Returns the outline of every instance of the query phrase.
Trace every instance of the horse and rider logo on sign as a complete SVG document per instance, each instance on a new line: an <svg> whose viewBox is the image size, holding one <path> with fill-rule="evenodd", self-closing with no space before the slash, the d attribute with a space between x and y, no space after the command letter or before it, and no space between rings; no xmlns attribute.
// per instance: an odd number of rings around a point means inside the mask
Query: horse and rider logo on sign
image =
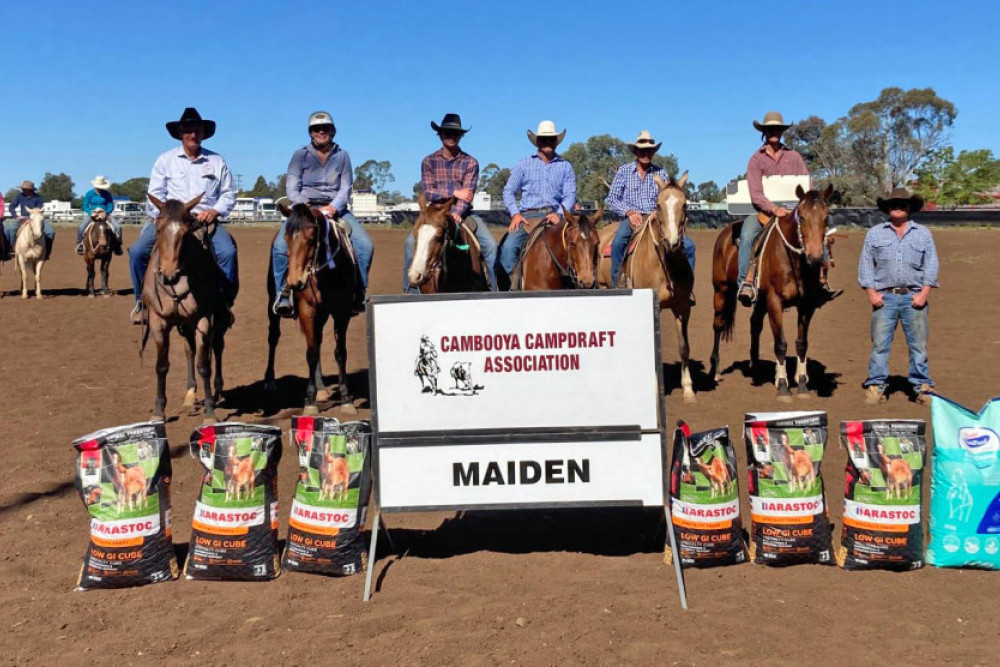
<svg viewBox="0 0 1000 667"><path fill-rule="evenodd" d="M440 372L437 349L427 335L421 335L417 359L415 363L414 374L421 383L422 393L429 393L433 395L454 396L470 396L477 395L485 386L473 383L471 369L472 362L467 361L455 361L450 370L450 377L454 383L453 387L441 388L438 383L438 376Z"/></svg>

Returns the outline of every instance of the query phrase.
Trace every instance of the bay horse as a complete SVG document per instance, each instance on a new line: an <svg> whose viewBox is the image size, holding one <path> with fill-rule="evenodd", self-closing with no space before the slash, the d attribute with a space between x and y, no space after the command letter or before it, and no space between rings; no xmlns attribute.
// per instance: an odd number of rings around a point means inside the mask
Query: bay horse
<svg viewBox="0 0 1000 667"><path fill-rule="evenodd" d="M112 235L113 231L107 219L107 214L102 211L98 211L85 231L83 240L84 252L84 259L87 271L86 291L89 298L94 298L95 265L99 260L102 283L102 293L106 298L112 294L108 283L109 268L113 255Z"/></svg>
<svg viewBox="0 0 1000 667"><path fill-rule="evenodd" d="M636 232L630 245L635 249L626 256L620 270L626 288L652 288L656 293L660 310L669 309L673 315L678 338L679 354L681 365L681 383L684 403L696 402L689 366L690 348L688 332L694 276L683 247L683 238L686 222L686 199L684 188L689 175L685 171L678 180L672 176L666 181L657 174L652 175L658 187L656 209L646 217L644 224ZM630 224L627 218L601 229L601 248L610 244L619 224ZM602 286L615 287L611 283L610 257L602 257L599 275Z"/></svg>
<svg viewBox="0 0 1000 667"><path fill-rule="evenodd" d="M157 391L153 414L160 419L165 416L166 397L165 392L169 361L170 332L175 326L186 341L185 353L188 373L184 407L194 407L196 396L195 367L203 383L205 420L212 423L216 418L214 409L223 389L222 366L225 333L231 323L224 300L219 290L220 278L219 268L210 248L210 235L206 227L196 224L190 212L201 200L202 194L186 203L175 200L161 201L149 193L148 199L161 212L156 220L156 237L144 277L141 297L148 316L140 351L141 355L151 334L156 347ZM215 356L215 392L211 388L212 352Z"/></svg>
<svg viewBox="0 0 1000 667"><path fill-rule="evenodd" d="M338 391L342 409L349 414L357 414L347 383L347 329L354 312L355 282L359 275L352 257L345 244L338 242L336 248L331 248L327 227L329 223L322 212L305 204L296 204L290 208L285 200L278 203L280 212L287 217L284 234L288 249L288 269L286 283L291 289L300 329L305 337L308 374L304 414L318 414L317 399L326 400L328 395L323 385L320 358L324 325L332 316L335 339L335 357L338 367ZM276 389L274 367L275 350L280 338L280 318L270 306L275 300L273 260L267 274L268 288L269 349L264 388L266 394ZM332 260L332 267L327 264L328 255Z"/></svg>
<svg viewBox="0 0 1000 667"><path fill-rule="evenodd" d="M418 199L420 211L413 228L414 252L408 271L408 278L410 285L418 288L422 294L489 291L489 287L486 270L475 234L463 224L459 226L448 213L456 201L455 197L429 203L422 193Z"/></svg>
<svg viewBox="0 0 1000 667"><path fill-rule="evenodd" d="M775 382L778 400L784 402L792 401L786 367L787 345L783 329L783 310L794 306L797 310L796 369L797 394L799 398L809 398L807 356L809 327L816 308L820 305L822 257L828 223L829 201L834 191L831 184L824 191L795 189L799 202L792 212L777 221L771 232L763 239L757 266L759 279L758 294L750 319L750 365L753 370L759 363L759 344L765 313L769 319L774 339L774 351L777 363ZM738 261L738 241L734 229L738 222L728 226L720 232L713 250L714 323L714 342L711 360L711 374L719 383L719 338L730 339L735 321Z"/></svg>
<svg viewBox="0 0 1000 667"><path fill-rule="evenodd" d="M592 216L578 215L564 210L563 219L557 224L545 224L538 239L527 248L521 261L522 279L522 290L593 289L597 287L597 266L599 259L600 241L596 226L603 216L603 207Z"/></svg>
<svg viewBox="0 0 1000 667"><path fill-rule="evenodd" d="M36 299L41 300L42 296L40 278L43 266L45 264L46 244L43 232L43 226L44 216L42 208L28 208L29 220L20 225L16 232L14 250L15 264L20 271L21 283L21 299L28 299L28 277L29 269L34 274Z"/></svg>

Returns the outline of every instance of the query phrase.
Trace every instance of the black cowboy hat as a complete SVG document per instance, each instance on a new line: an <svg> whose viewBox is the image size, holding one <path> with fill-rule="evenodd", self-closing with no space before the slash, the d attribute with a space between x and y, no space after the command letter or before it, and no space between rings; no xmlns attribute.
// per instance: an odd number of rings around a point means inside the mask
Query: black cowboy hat
<svg viewBox="0 0 1000 667"><path fill-rule="evenodd" d="M877 197L877 207L884 213L888 214L890 209L890 204L894 202L904 202L909 212L913 213L921 210L924 204L924 200L921 196L911 193L906 187L896 187L892 191L886 198Z"/></svg>
<svg viewBox="0 0 1000 667"><path fill-rule="evenodd" d="M431 120L430 124L433 130L437 133L444 131L456 131L463 134L469 131L470 128L463 128L461 119L459 114L451 113L446 113L444 116L440 125Z"/></svg>
<svg viewBox="0 0 1000 667"><path fill-rule="evenodd" d="M184 111L179 120L166 122L166 128L171 137L180 141L180 128L182 124L191 124L198 123L202 125L204 133L203 139L209 139L214 135L216 128L216 121L208 120L203 119L197 110L192 107L188 107Z"/></svg>

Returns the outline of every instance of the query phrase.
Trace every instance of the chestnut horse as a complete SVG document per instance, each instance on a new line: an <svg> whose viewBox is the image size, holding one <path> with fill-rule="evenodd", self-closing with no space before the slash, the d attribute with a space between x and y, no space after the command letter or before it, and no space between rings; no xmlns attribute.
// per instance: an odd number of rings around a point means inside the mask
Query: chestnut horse
<svg viewBox="0 0 1000 667"><path fill-rule="evenodd" d="M98 210L86 230L83 238L84 252L84 259L87 271L86 291L89 298L94 298L95 263L99 261L102 283L102 293L106 298L112 294L108 284L109 266L113 256L112 235L113 231L107 219L107 215L102 211Z"/></svg>
<svg viewBox="0 0 1000 667"><path fill-rule="evenodd" d="M537 290L592 289L597 287L597 269L600 239L595 227L603 215L603 207L590 217L564 211L563 220L556 224L546 224L537 240L525 250L522 260L522 289L526 291Z"/></svg>
<svg viewBox="0 0 1000 667"><path fill-rule="evenodd" d="M161 201L149 193L148 199L161 212L156 220L156 237L143 281L142 300L148 314L148 321L142 337L140 357L151 334L156 347L157 393L153 415L163 419L166 405L165 389L169 363L170 332L176 326L187 343L185 350L188 372L185 407L194 407L196 395L195 366L203 384L205 421L216 420L214 408L223 390L222 361L225 334L230 322L225 302L219 291L220 278L219 269L210 247L210 236L206 227L196 224L190 212L201 201L201 195L186 203L175 200ZM214 394L210 382L213 350L216 362Z"/></svg>
<svg viewBox="0 0 1000 667"><path fill-rule="evenodd" d="M422 294L461 292L490 291L487 276L478 242L473 232L464 225L457 225L448 213L456 201L454 197L429 203L422 193L419 198L420 212L413 227L414 253L407 273L410 285L418 288Z"/></svg>
<svg viewBox="0 0 1000 667"><path fill-rule="evenodd" d="M318 414L317 399L326 400L328 394L323 385L320 359L324 325L332 316L335 338L335 357L338 367L338 391L342 409L349 414L357 413L347 386L347 329L354 312L355 281L358 275L353 259L346 246L340 243L331 249L327 219L321 211L302 203L289 207L285 200L278 203L280 212L287 217L284 234L288 249L288 269L286 283L291 289L300 329L305 337L308 374L304 414ZM264 389L266 393L275 390L274 356L280 335L280 318L269 305L275 301L273 261L267 273L268 288L269 350ZM328 259L332 259L333 266L329 266Z"/></svg>
<svg viewBox="0 0 1000 667"><path fill-rule="evenodd" d="M672 176L666 181L654 174L658 189L656 210L649 215L633 237L634 251L627 255L620 269L620 276L627 288L651 288L656 292L660 310L671 309L678 337L679 354L681 362L681 383L684 402L691 403L696 401L689 365L690 348L688 332L694 276L683 248L683 238L686 221L686 198L684 190L688 175L685 171L678 180ZM610 257L602 257L599 274L602 286L611 287ZM601 229L601 248L610 244L617 229L617 224ZM619 224L629 224L629 219L623 219Z"/></svg>
<svg viewBox="0 0 1000 667"><path fill-rule="evenodd" d="M801 398L809 397L807 365L808 333L811 320L820 302L822 257L828 223L829 201L834 191L830 184L822 193L813 189L807 193L799 186L796 191L799 202L793 212L778 220L772 231L764 238L757 265L759 279L758 294L751 316L750 366L752 370L759 364L759 345L764 316L768 315L774 339L774 348L777 364L775 381L778 401L792 401L785 361L787 346L783 330L783 310L793 306L797 307L798 333L796 343L796 367L797 395ZM719 234L713 251L714 321L714 342L711 360L711 373L717 382L722 380L719 371L719 338L731 339L735 319L737 286L738 238L734 238L734 225L730 224Z"/></svg>

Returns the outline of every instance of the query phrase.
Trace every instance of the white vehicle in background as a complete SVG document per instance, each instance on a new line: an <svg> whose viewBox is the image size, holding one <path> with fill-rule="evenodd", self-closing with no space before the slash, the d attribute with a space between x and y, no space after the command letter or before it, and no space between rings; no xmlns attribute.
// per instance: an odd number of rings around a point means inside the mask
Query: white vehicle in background
<svg viewBox="0 0 1000 667"><path fill-rule="evenodd" d="M275 202L273 198L257 198L257 219L262 220L277 220L281 218L277 210Z"/></svg>
<svg viewBox="0 0 1000 667"><path fill-rule="evenodd" d="M146 215L145 208L142 203L129 201L115 201L112 215L122 224L138 224L144 222Z"/></svg>
<svg viewBox="0 0 1000 667"><path fill-rule="evenodd" d="M255 198L249 197L239 197L235 199L235 204L233 209L228 216L228 220L241 221L250 221L254 219L257 206L257 202Z"/></svg>

